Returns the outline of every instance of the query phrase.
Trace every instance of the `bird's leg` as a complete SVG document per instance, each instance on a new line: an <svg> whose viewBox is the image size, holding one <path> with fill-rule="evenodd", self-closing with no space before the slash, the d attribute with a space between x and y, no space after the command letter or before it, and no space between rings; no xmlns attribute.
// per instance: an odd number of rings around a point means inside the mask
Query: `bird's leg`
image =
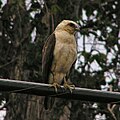
<svg viewBox="0 0 120 120"><path fill-rule="evenodd" d="M57 88L61 87L60 86L57 82L52 82L54 83L50 84L50 87L54 87L55 88L55 92L57 92Z"/></svg>
<svg viewBox="0 0 120 120"><path fill-rule="evenodd" d="M56 75L52 70L51 72L51 76L52 76L50 80L51 80L50 85L50 87L54 87L55 89L56 94L57 92L57 88L61 87L60 86L60 85L57 81ZM55 67L56 67L56 66L55 65ZM55 68L54 67L54 69L55 69Z"/></svg>
<svg viewBox="0 0 120 120"><path fill-rule="evenodd" d="M72 94L72 89L75 89L75 85L71 84L71 85L67 83L66 78L64 78L64 85L63 86L67 89L68 88Z"/></svg>

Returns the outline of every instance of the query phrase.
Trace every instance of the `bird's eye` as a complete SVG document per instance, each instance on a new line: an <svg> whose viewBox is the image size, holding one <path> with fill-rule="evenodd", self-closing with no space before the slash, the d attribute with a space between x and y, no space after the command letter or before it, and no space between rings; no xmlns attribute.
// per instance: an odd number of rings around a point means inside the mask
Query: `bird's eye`
<svg viewBox="0 0 120 120"><path fill-rule="evenodd" d="M71 23L69 23L69 26L74 27L75 27L75 24Z"/></svg>

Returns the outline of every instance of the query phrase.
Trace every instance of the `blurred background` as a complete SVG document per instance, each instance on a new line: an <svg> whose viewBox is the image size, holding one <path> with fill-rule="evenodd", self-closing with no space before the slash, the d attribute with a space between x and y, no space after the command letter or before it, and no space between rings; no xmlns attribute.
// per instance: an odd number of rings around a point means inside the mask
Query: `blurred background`
<svg viewBox="0 0 120 120"><path fill-rule="evenodd" d="M95 89L109 91L120 91L120 0L0 0L0 78L22 80L34 82L41 82L41 54L44 43L47 38L54 30L58 23L65 19L73 20L79 24L81 28L80 32L76 33L77 42L78 48L78 58L76 62L75 68L72 72L70 76L71 80L77 87ZM100 103L96 103L87 101L73 100L60 99L56 98L55 104L51 111L45 111L43 105L44 97L24 94L6 93L0 93L0 120L120 120L120 106L113 103L108 104Z"/></svg>

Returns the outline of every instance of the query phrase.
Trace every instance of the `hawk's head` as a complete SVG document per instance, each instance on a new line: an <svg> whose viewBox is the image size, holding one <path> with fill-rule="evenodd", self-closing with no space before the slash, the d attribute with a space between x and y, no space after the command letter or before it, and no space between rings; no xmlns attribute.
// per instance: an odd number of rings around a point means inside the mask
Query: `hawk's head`
<svg viewBox="0 0 120 120"><path fill-rule="evenodd" d="M56 28L56 30L64 30L70 33L70 34L74 34L76 30L77 31L80 30L80 26L75 22L70 20L64 20L59 24L58 25Z"/></svg>

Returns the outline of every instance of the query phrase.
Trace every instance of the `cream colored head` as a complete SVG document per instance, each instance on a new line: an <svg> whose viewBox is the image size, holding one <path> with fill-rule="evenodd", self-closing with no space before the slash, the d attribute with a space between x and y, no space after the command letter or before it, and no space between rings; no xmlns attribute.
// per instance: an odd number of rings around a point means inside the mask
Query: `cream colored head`
<svg viewBox="0 0 120 120"><path fill-rule="evenodd" d="M64 30L70 33L70 34L74 34L76 30L77 32L80 28L80 27L76 22L69 20L64 20L60 23L59 23L55 30Z"/></svg>

